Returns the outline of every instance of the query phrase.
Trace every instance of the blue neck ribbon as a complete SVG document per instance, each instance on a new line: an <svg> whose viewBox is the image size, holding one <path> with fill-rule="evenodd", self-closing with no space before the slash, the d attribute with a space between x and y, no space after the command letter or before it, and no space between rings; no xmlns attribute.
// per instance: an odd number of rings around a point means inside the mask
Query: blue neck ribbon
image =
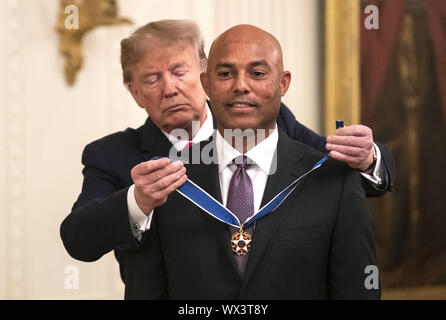
<svg viewBox="0 0 446 320"><path fill-rule="evenodd" d="M249 226L257 220L274 211L294 190L302 179L309 174L317 169L330 157L327 154L322 158L308 171L295 180L272 199L243 223L240 222L237 216L228 209L199 186L192 181L188 179L184 184L179 187L176 191L213 217L220 221L237 228L241 228ZM155 157L151 159L156 159L161 157Z"/></svg>

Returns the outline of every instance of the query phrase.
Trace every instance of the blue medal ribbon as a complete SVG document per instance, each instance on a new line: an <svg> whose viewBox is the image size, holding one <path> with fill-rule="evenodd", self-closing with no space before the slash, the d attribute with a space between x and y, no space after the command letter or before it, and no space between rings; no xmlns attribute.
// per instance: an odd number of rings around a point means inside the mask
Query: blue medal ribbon
<svg viewBox="0 0 446 320"><path fill-rule="evenodd" d="M322 158L308 171L295 180L266 204L256 213L247 219L243 224L239 221L238 217L199 186L192 181L188 179L184 184L179 187L176 191L213 217L229 225L240 229L248 226L264 216L274 211L294 190L297 186L300 180L318 168L330 157L327 154ZM155 156L152 160L160 158Z"/></svg>

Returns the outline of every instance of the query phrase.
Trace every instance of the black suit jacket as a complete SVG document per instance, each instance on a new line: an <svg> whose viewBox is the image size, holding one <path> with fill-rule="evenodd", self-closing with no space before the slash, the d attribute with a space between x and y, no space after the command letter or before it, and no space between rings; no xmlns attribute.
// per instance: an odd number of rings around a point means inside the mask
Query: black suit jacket
<svg viewBox="0 0 446 320"><path fill-rule="evenodd" d="M128 129L122 132L115 133L93 142L85 147L82 157L84 179L81 192L70 213L61 224L60 232L63 243L67 251L73 258L83 261L95 261L111 250L115 250L115 254L120 263L122 277L125 282L124 276L122 252L132 249L139 249L140 243L133 237L129 220L127 201L127 193L129 186L133 184L130 173L131 169L137 164L148 160L154 156L167 156L172 145L151 120L147 119L146 123L138 129ZM284 130L286 134L313 147L325 150L325 138L319 136L296 121L291 112L282 104L277 120L278 126ZM364 187L370 195L382 194L387 189L377 190L364 182Z"/></svg>
<svg viewBox="0 0 446 320"><path fill-rule="evenodd" d="M231 237L228 226L209 215L176 192L170 195L167 203L155 210L151 228L144 237L141 250L128 252L125 270L127 299L155 299L159 298L180 299L371 299L380 297L380 290L366 290L364 283L367 276L364 271L367 266L376 264L371 221L365 202L365 195L358 172L335 160L329 159L322 167L305 178L278 209L256 222L251 250L245 276L242 280L237 274L230 243ZM283 132L279 131L276 174L269 176L262 202L262 206L295 179L310 169L324 155L319 152L287 137ZM216 199L221 201L217 164L209 165L186 165L188 178L202 187Z"/></svg>

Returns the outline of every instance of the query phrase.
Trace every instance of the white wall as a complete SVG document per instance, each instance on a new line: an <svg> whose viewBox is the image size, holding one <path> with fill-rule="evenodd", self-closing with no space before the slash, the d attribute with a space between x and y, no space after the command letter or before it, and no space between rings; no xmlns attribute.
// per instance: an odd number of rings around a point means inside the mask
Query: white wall
<svg viewBox="0 0 446 320"><path fill-rule="evenodd" d="M0 138L1 143L0 164L0 228L0 299L122 299L123 286L119 278L118 267L111 253L94 263L84 263L71 259L65 251L59 236L60 223L69 212L80 190L82 181L80 157L84 146L89 142L114 131L141 125L147 116L134 102L121 84L121 73L119 63L119 41L135 28L130 26L101 27L88 34L84 41L85 62L74 87L70 88L65 85L63 74L63 60L58 53L58 40L55 30L59 4L56 0L1 0L0 5ZM213 38L230 26L241 23L255 24L276 35L283 46L285 67L292 72L293 78L289 92L284 100L299 120L317 131L319 127L318 29L316 0L126 0L119 1L121 16L131 17L138 26L152 20L170 18L194 18L202 28L208 50ZM67 290L64 285L67 276L64 272L67 265L75 265L79 270L79 290Z"/></svg>

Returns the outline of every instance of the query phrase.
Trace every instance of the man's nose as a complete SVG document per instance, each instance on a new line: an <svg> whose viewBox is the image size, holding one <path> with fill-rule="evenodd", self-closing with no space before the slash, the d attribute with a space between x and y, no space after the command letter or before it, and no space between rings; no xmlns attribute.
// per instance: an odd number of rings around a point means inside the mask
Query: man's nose
<svg viewBox="0 0 446 320"><path fill-rule="evenodd" d="M244 74L239 74L235 79L234 88L234 92L237 93L249 93L249 89L248 80Z"/></svg>
<svg viewBox="0 0 446 320"><path fill-rule="evenodd" d="M164 96L167 98L172 97L178 95L178 90L177 88L175 79L170 75L165 75L167 76L163 77L164 85Z"/></svg>

